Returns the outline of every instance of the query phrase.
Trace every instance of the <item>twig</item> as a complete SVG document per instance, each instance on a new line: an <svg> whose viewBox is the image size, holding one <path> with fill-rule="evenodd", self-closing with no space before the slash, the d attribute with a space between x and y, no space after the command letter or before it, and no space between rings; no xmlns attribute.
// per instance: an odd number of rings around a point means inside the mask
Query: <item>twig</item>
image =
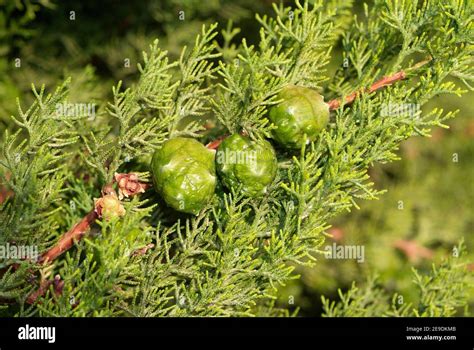
<svg viewBox="0 0 474 350"><path fill-rule="evenodd" d="M72 247L76 241L80 241L83 237L89 230L91 226L98 218L97 212L93 209L78 223L66 233L63 235L56 245L42 255L39 260L39 263L49 263L56 259L60 255Z"/></svg>
<svg viewBox="0 0 474 350"><path fill-rule="evenodd" d="M35 303L38 298L45 294L51 285L53 285L54 293L58 296L62 294L63 289L64 285L64 281L62 280L61 279L59 275L56 275L53 280L50 280L42 279L40 283L40 287L34 292L29 295L26 301L27 303L31 304Z"/></svg>
<svg viewBox="0 0 474 350"><path fill-rule="evenodd" d="M229 135L223 135L221 136L207 144L206 146L209 150L210 149L216 150L219 146Z"/></svg>
<svg viewBox="0 0 474 350"><path fill-rule="evenodd" d="M40 263L49 263L56 259L60 255L72 247L76 241L80 241L88 232L90 228L100 216L100 208L96 207L87 214L83 219L67 232L63 235L56 245L42 255L39 260ZM111 183L104 186L102 190L102 198L107 195L114 194L113 184L117 182L120 195L123 197L128 197L145 192L146 189L150 187L149 185L138 181L138 176L134 172L129 174L115 174L115 178Z"/></svg>
<svg viewBox="0 0 474 350"><path fill-rule="evenodd" d="M373 84L367 89L363 89L358 91L356 91L345 97L344 104L349 104L353 102L362 92L366 92L370 93L383 88L389 86L398 81L406 78L406 74L405 71L400 71L392 75L384 77ZM335 110L341 106L341 99L333 99L328 102L329 108L331 110Z"/></svg>
<svg viewBox="0 0 474 350"><path fill-rule="evenodd" d="M372 84L369 88L363 89L356 91L345 97L344 104L349 104L353 102L360 94L366 92L371 93L378 90L391 85L398 81L402 80L406 78L406 72L417 69L429 63L433 59L430 57L425 60L419 62L413 66L404 70L395 73L389 76L384 77ZM328 102L329 108L331 110L335 110L341 106L341 99L333 99Z"/></svg>
<svg viewBox="0 0 474 350"><path fill-rule="evenodd" d="M45 280L44 282L43 279L40 283L40 287L29 295L27 298L26 302L29 304L32 304L36 302L36 300L46 293L49 288L49 286L54 282L50 280Z"/></svg>
<svg viewBox="0 0 474 350"><path fill-rule="evenodd" d="M88 234L92 226L100 216L101 208L96 207L101 203L99 199L94 208L82 219L60 238L60 240L50 249L41 255L38 261L41 264L45 265L49 264L62 254L68 250L77 242L81 240L84 236ZM129 174L115 174L115 178L113 182L103 187L101 199L108 195L115 194L113 185L117 180L119 191L122 195L127 197L135 195L139 193L143 193L149 186L148 184L139 182L138 177L134 172ZM55 277L54 281L42 279L39 288L28 296L27 302L31 304L33 303L48 290L49 286L54 282L55 288L59 294L62 289L63 283L58 282Z"/></svg>

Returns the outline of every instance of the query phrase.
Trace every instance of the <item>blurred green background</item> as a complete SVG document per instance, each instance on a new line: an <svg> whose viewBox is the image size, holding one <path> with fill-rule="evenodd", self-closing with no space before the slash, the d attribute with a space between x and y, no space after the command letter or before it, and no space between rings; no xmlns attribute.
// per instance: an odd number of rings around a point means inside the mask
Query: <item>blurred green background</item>
<svg viewBox="0 0 474 350"><path fill-rule="evenodd" d="M355 281L362 286L369 275L379 275L379 284L390 293L400 292L408 301L416 300L411 267L427 272L433 263L451 254L454 246L464 237L470 260L474 265L474 242L472 238L474 225L474 162L474 105L472 92L461 97L444 96L433 99L425 108L439 107L448 110L460 110L457 118L449 122L450 130L434 129L431 138L413 138L403 143L398 154L403 159L391 164L374 166L370 173L378 188L389 190L377 201L359 203L361 209L345 214L332 223L332 237L326 243L361 245L365 247L365 258L363 264L352 260L329 260L321 256L315 268L297 268L301 278L282 288L278 302L282 307L299 308L299 315L318 317L321 313L321 294L336 300L338 288L345 290ZM16 96L26 105L32 101L30 86L44 84L50 89L67 75L73 78L71 101L99 103L99 114L105 110L100 102L109 99L112 87L119 79L128 85L138 78L137 64L141 58L141 54L156 37L160 38L160 45L168 50L172 58L176 58L183 46L193 41L202 24L218 21L223 29L229 19L242 30L237 38L246 37L251 43L258 40L258 26L254 18L256 13L271 13L272 0L155 0L132 2L113 0L94 1L16 0L0 0L0 136L11 124L9 116L16 113ZM333 72L341 62L341 53L336 47L329 71ZM474 305L474 287L470 288L471 310Z"/></svg>

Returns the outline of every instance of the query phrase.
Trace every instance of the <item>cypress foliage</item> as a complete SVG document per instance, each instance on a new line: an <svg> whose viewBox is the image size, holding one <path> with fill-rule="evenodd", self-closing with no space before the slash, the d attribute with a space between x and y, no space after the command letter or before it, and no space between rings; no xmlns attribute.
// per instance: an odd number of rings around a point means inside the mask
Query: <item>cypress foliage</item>
<svg viewBox="0 0 474 350"><path fill-rule="evenodd" d="M18 111L2 137L0 163L3 184L14 193L0 204L0 244L37 246L41 253L50 251L77 222L89 228L87 236L77 235L74 247L57 257L36 262L16 259L1 260L0 298L2 314L21 316L218 316L289 315L288 311L273 307L280 287L296 277L295 265L317 266L327 234L328 222L342 212L364 205L361 199L376 199L384 192L375 189L367 170L374 164L394 161L400 143L412 136L429 136L432 127L448 128L445 122L457 114L438 109L422 111L421 107L440 93L460 95L472 88L472 8L467 1L376 1L364 7L364 17L351 18L351 1L297 1L293 7L274 6L274 16L256 16L261 29L258 44L236 39L239 30L230 24L220 32L217 24L203 26L191 47L184 47L175 61L160 47L158 40L150 45L138 67L139 80L134 84L115 83L110 101L99 101L95 119L86 110L71 116L57 111L75 98L68 78L52 92L33 86L34 102L27 108L18 101ZM287 84L311 88L322 94L333 109L328 127L319 134L317 140L293 152L277 147L278 173L263 197L249 198L219 186L211 202L195 216L171 211L150 187L149 162L154 151L167 139L183 136L211 141L216 134L242 133L254 140L271 137L274 126L267 119L269 108L279 103L278 94ZM459 267L459 260L450 259L428 278L415 274L415 282L421 292L420 304L398 308L372 281L363 292L354 287L336 303L324 302L326 316L449 316L466 303L465 291L467 270ZM135 173L146 192L121 196L126 215L103 221L94 212L94 200L111 191L111 183L117 182L124 195L120 174ZM344 63L333 76L326 72L336 44L341 43ZM202 124L214 115L218 126L209 133ZM390 106L416 106L415 112L392 111Z"/></svg>

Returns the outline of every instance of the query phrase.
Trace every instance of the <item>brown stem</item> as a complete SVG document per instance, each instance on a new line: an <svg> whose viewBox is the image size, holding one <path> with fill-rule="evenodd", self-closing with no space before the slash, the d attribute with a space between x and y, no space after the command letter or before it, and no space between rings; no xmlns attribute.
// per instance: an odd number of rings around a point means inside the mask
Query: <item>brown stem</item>
<svg viewBox="0 0 474 350"><path fill-rule="evenodd" d="M406 78L406 73L402 70L392 75L384 77L373 84L367 89L363 89L358 91L356 91L345 97L344 104L349 104L353 102L361 93L366 92L370 93L391 85L396 82L402 80ZM333 99L328 102L329 108L330 110L334 110L340 107L341 103L341 99Z"/></svg>
<svg viewBox="0 0 474 350"><path fill-rule="evenodd" d="M211 149L216 150L219 146L229 135L223 135L212 141L205 146L209 149Z"/></svg>
<svg viewBox="0 0 474 350"><path fill-rule="evenodd" d="M92 210L78 223L62 236L58 243L40 257L39 263L49 263L56 259L60 255L72 247L75 241L79 241L87 234L91 227L100 216L100 211L97 202L95 208ZM124 194L126 197L133 196L137 194L145 192L149 185L138 181L138 175L134 173L128 174L115 174L115 177L113 181L102 188L102 196L106 196L112 194L116 195L113 186L114 182L118 182L119 192Z"/></svg>
<svg viewBox="0 0 474 350"><path fill-rule="evenodd" d="M391 75L382 78L374 83L368 88L363 89L356 91L345 97L344 104L349 104L353 102L361 93L366 92L370 93L391 85L396 82L402 80L406 78L406 72L417 69L425 65L431 61L433 57L429 57L424 60L419 62L413 66L404 70L402 70ZM340 107L341 103L341 99L333 99L328 102L329 108L330 110L334 110Z"/></svg>
<svg viewBox="0 0 474 350"><path fill-rule="evenodd" d="M54 281L48 280L42 280L40 283L40 287L29 295L27 298L26 302L29 304L32 304L36 302L36 300L46 293L49 287L53 282Z"/></svg>
<svg viewBox="0 0 474 350"><path fill-rule="evenodd" d="M216 150L219 146L226 138L230 136L229 134L225 134L212 141L206 145L207 148ZM245 130L241 130L239 134L245 137L247 137L248 136L248 132Z"/></svg>
<svg viewBox="0 0 474 350"><path fill-rule="evenodd" d="M38 298L45 294L51 285L53 285L54 294L58 296L62 294L63 289L64 285L64 281L62 280L61 279L59 275L56 275L53 280L43 279L41 279L40 283L40 287L35 291L29 295L26 301L29 305L35 303Z"/></svg>
<svg viewBox="0 0 474 350"><path fill-rule="evenodd" d="M91 226L98 218L98 213L94 209L85 216L85 217L70 230L62 236L58 243L40 257L39 263L49 263L56 259L60 255L69 249L73 246L75 241L80 241L83 237L89 231Z"/></svg>
<svg viewBox="0 0 474 350"><path fill-rule="evenodd" d="M71 248L75 242L79 241L90 232L91 227L100 216L99 200L93 209L83 218L67 232L61 238L53 247L41 255L37 263L44 264L49 264L62 254ZM116 182L118 183L119 191L127 197L142 193L149 187L148 184L139 182L136 174L132 173L130 174L116 174L112 183L105 185L102 190L102 197L116 193L112 186ZM31 304L35 302L39 297L45 294L52 282L57 287L58 281L41 280L39 288L28 296L27 302ZM56 288L59 294L62 289L62 284L60 288Z"/></svg>

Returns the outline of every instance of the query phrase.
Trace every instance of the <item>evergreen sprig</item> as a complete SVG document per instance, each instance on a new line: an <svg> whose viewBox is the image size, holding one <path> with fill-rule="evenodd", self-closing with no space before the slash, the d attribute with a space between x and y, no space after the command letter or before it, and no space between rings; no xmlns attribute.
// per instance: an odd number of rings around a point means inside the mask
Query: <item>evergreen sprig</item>
<svg viewBox="0 0 474 350"><path fill-rule="evenodd" d="M11 175L4 181L15 194L12 199L0 204L0 242L4 244L11 241L26 242L44 247L46 237L58 226L51 217L61 209L62 197L62 189L69 170L65 168L65 160L72 155L68 150L68 146L76 143L79 138L75 131L77 123L82 117L71 118L58 115L56 109L57 105L65 102L67 97L69 80L56 89L54 93L46 95L44 86L39 90L32 86L36 100L25 112L18 103L18 117L12 119L19 127L15 133L11 134L6 130L0 163Z"/></svg>
<svg viewBox="0 0 474 350"><path fill-rule="evenodd" d="M167 52L160 49L157 40L150 46L149 51L143 53L143 65L139 64L140 79L137 84L122 91L122 81L113 88L113 100L107 109L108 113L119 122L119 135L113 135L111 127L97 134L93 132L83 138L87 149L87 155L83 157L86 163L101 174L105 182L112 180L114 174L122 164L131 161L149 153L168 138L180 135L193 136L198 136L197 132L204 129L199 121L193 120L184 128L178 129L179 124L184 118L202 116L207 110L207 94L211 87L206 85L208 81L213 80L216 69L211 61L220 55L214 52L214 45L212 41L216 34L215 29L217 25L212 25L207 29L203 26L201 35L197 37L193 49L188 53L186 46L183 50L179 61L169 63Z"/></svg>

